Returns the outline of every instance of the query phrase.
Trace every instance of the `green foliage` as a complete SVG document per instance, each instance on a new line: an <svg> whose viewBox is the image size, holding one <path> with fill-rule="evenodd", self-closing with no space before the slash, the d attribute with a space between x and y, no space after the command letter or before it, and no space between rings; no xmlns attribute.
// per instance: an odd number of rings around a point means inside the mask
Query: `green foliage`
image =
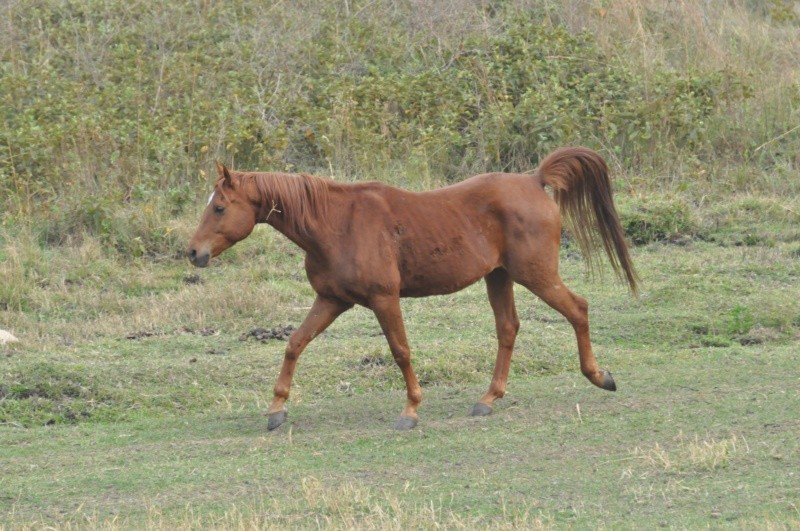
<svg viewBox="0 0 800 531"><path fill-rule="evenodd" d="M798 21L798 15L795 9L795 2L788 0L770 0L767 3L767 8L771 19L776 22L781 23L793 23Z"/></svg>
<svg viewBox="0 0 800 531"><path fill-rule="evenodd" d="M729 347L733 344L731 339L725 336L711 335L705 335L700 338L700 344L705 347L713 347L722 348Z"/></svg>
<svg viewBox="0 0 800 531"><path fill-rule="evenodd" d="M95 238L108 249L131 257L148 256L175 256L181 254L186 242L186 235L175 231L175 224L170 218L175 192L173 188L172 197L150 197L127 203L103 196L84 196L53 207L32 223L38 234L40 243L45 246L80 243L85 238Z"/></svg>
<svg viewBox="0 0 800 531"><path fill-rule="evenodd" d="M639 245L662 241L675 241L696 236L698 232L698 223L692 210L686 202L678 198L659 196L653 196L642 198L626 198L618 204L621 223L628 238L635 244Z"/></svg>
<svg viewBox="0 0 800 531"><path fill-rule="evenodd" d="M289 136L295 146L309 142L305 164L343 166L345 170L368 165L375 154L388 161L412 154L424 157L430 167L454 180L472 172L502 169L523 170L534 166L541 155L561 145L581 143L611 145L628 160L661 144L692 147L709 143L705 120L723 104L749 97L752 90L732 72L691 73L687 76L666 70L647 86L643 78L627 69L620 61L605 56L589 33L572 34L564 27L542 23L535 12L510 17L499 35L469 37L444 67L401 49L388 48L382 53L366 55L380 29L356 32L349 51L363 56L364 63L352 69L352 55L342 56L337 45L339 22L332 22L322 30L322 37L312 51L315 68L306 73L299 102L285 122L303 125ZM347 164L335 157L351 156Z"/></svg>
<svg viewBox="0 0 800 531"><path fill-rule="evenodd" d="M741 336L750 332L755 322L751 310L745 306L737 305L730 312L727 328L728 333L732 336Z"/></svg>
<svg viewBox="0 0 800 531"><path fill-rule="evenodd" d="M240 167L330 172L347 177L380 177L388 167L438 182L488 170L529 170L545 152L567 143L604 147L625 164L655 166L692 152L702 160L715 160L719 150L730 150L730 139L720 131L731 110L754 97L751 76L730 66L720 70L655 68L652 75L632 68L624 56L609 54L592 33L572 31L552 17L552 8L523 9L510 3L486 9L473 6L448 15L456 27L416 32L427 13L381 3L315 3L313 11L300 3L276 10L243 0L205 5L77 1L27 0L11 6L0 77L0 188L4 219L40 220L43 244L56 245L96 234L121 253L172 254L175 245L165 234L163 219L183 213L207 184L206 172L216 158ZM791 146L792 138L782 138L774 148ZM146 213L148 205L163 214ZM489 25L480 31L479 19Z"/></svg>

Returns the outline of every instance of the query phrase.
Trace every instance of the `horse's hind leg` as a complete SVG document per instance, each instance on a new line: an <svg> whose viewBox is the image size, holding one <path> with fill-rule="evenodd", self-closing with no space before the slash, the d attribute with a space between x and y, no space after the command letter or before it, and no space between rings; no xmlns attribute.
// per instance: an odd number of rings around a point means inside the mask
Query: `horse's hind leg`
<svg viewBox="0 0 800 531"><path fill-rule="evenodd" d="M472 408L470 415L475 416L481 416L491 414L494 400L504 397L509 372L511 359L515 341L519 328L519 321L514 303L513 282L505 269L496 269L485 277L489 300L494 313L498 343L498 352L493 377L487 392Z"/></svg>
<svg viewBox="0 0 800 531"><path fill-rule="evenodd" d="M616 391L616 385L610 372L599 368L593 353L589 333L588 304L585 299L571 292L563 283L556 270L545 268L541 269L533 268L533 274L524 274L519 278L513 278L525 286L568 320L574 329L577 339L581 371L595 386L611 391Z"/></svg>
<svg viewBox="0 0 800 531"><path fill-rule="evenodd" d="M288 416L283 406L288 398L297 360L302 352L311 340L324 331L340 314L352 307L352 304L333 299L318 296L314 302L311 309L301 325L290 336L285 352L282 368L274 389L274 397L268 412L268 429L273 430L280 426Z"/></svg>

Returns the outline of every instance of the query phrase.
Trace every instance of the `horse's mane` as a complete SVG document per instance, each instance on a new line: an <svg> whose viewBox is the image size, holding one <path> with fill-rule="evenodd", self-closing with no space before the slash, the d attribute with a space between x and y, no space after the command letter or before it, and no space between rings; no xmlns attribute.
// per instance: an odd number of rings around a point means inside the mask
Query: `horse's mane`
<svg viewBox="0 0 800 531"><path fill-rule="evenodd" d="M261 199L261 212L259 218L263 222L270 216L279 216L297 232L307 232L310 220L325 223L329 221L329 206L328 195L330 182L323 178L306 174L268 173L252 173L245 176L252 178Z"/></svg>

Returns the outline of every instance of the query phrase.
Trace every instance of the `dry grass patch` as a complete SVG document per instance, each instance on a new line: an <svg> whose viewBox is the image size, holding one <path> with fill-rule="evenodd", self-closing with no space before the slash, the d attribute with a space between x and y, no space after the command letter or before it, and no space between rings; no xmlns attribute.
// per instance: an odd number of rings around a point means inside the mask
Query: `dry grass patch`
<svg viewBox="0 0 800 531"><path fill-rule="evenodd" d="M624 45L624 55L645 68L666 64L678 68L717 68L721 65L742 69L756 67L780 76L788 75L796 64L797 50L793 43L797 31L796 26L777 19L768 7L780 2L764 2L762 7L755 7L754 3L741 0L722 2L662 2L658 0L569 0L552 3L557 16L576 31L583 29L591 31L602 45L611 53L620 53L619 45Z"/></svg>
<svg viewBox="0 0 800 531"><path fill-rule="evenodd" d="M184 261L173 257L133 257L114 254L96 238L86 238L78 245L47 249L41 248L32 234L24 232L15 236L0 234L0 324L30 346L69 346L104 337L120 338L145 332L158 335L210 327L230 329L239 334L255 321L261 326L270 325L274 313L296 318L313 298L302 274L301 256L287 248L289 244L270 234L263 234L239 246L207 270L197 270Z"/></svg>
<svg viewBox="0 0 800 531"><path fill-rule="evenodd" d="M690 439L681 433L677 444L671 449L664 447L657 442L650 448L636 447L633 452L635 458L651 469L670 472L682 472L695 470L704 471L711 471L728 466L735 457L750 453L750 448L745 438L733 434L729 437L718 440L714 438L702 439L697 435Z"/></svg>
<svg viewBox="0 0 800 531"><path fill-rule="evenodd" d="M232 503L229 507L210 513L190 505L177 513L166 513L156 506L148 506L144 523L120 517L104 518L94 513L83 513L81 507L65 521L55 525L46 521L34 521L14 524L13 529L25 530L42 529L65 530L91 529L112 531L140 527L151 530L179 530L202 529L237 530L274 530L308 528L336 530L340 529L379 530L436 529L544 530L553 528L552 518L531 507L508 510L504 507L503 515L499 518L457 515L443 500L431 500L425 504L409 504L387 491L379 491L348 483L339 485L327 484L313 476L302 479L296 497L276 499L264 493L249 502ZM0 524L0 531L5 531L5 527ZM406 491L414 488L407 485Z"/></svg>
<svg viewBox="0 0 800 531"><path fill-rule="evenodd" d="M750 450L746 440L735 435L718 441L714 439L706 440L700 440L696 434L694 439L685 441L680 445L679 460L679 466L683 460L688 462L691 468L705 470L712 470L726 466L733 457L743 454L747 454Z"/></svg>

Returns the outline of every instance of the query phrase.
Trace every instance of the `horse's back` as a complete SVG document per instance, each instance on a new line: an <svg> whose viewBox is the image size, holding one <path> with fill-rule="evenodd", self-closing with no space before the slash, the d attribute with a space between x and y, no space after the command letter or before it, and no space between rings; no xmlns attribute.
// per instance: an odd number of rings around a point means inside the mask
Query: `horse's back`
<svg viewBox="0 0 800 531"><path fill-rule="evenodd" d="M429 195L434 205L443 201L451 201L472 217L485 223L489 220L498 225L498 229L505 234L515 233L519 235L523 233L536 232L546 227L551 230L557 225L560 232L560 218L557 205L545 190L537 176L525 174L501 173L488 173L475 176L454 185L425 193Z"/></svg>
<svg viewBox="0 0 800 531"><path fill-rule="evenodd" d="M524 240L541 225L552 220L554 203L531 175L494 173L479 175L447 187L425 192L411 192L378 183L362 183L352 189L355 194L353 228L361 233L360 261L380 263L382 267L396 268L402 296L423 296L457 291L482 278L496 268L504 266L510 244L514 241Z"/></svg>

